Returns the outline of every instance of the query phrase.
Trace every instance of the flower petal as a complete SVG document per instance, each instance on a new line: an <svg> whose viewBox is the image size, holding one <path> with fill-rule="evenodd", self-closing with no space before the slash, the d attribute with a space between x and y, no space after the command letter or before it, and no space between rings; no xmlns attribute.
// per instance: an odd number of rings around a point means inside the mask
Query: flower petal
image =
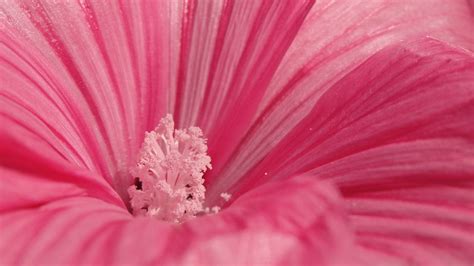
<svg viewBox="0 0 474 266"><path fill-rule="evenodd" d="M470 265L474 260L474 169L474 142L460 139L448 139L444 138L396 143L375 148L346 157L315 169L314 174L322 178L331 178L338 184L344 196L348 210L351 215L351 221L357 233L358 242L363 249L379 256L388 256L403 263L438 265Z"/></svg>
<svg viewBox="0 0 474 266"><path fill-rule="evenodd" d="M387 48L373 56L332 87L320 98L308 117L302 120L248 176L246 184L239 183L241 190L272 178L285 178L289 173L309 172L320 178L333 179L340 189L346 201L361 249L377 261L390 260L394 264L470 265L474 259L474 222L474 125L471 120L474 115L474 58L470 53L455 49L437 41L429 39L407 45Z"/></svg>
<svg viewBox="0 0 474 266"><path fill-rule="evenodd" d="M474 98L474 59L471 55L430 39L404 45L386 48L369 59L333 86L320 98L310 114L297 125L271 152L238 183L238 187L244 188L271 178L277 178L312 170L330 162L367 149L396 142L435 138L462 138L472 141L474 129L470 117L474 116L472 105ZM236 174L230 177L228 173L226 181L221 183L220 190L227 191L233 179L235 183Z"/></svg>
<svg viewBox="0 0 474 266"><path fill-rule="evenodd" d="M154 127L167 108L171 62L169 62L170 54L178 54L179 45L171 36L180 14L179 6L170 1L116 1L112 3L85 0L79 1L9 1L0 3L0 23L1 35L0 56L2 72L0 79L0 113L18 127L26 128L45 140L72 165L99 173L118 190L126 200L126 188L131 181L128 172L129 162L134 161L145 131ZM22 135L9 131L9 137L19 142L26 141Z"/></svg>
<svg viewBox="0 0 474 266"><path fill-rule="evenodd" d="M216 178L224 182L237 179L242 176L231 169L238 167L243 171L250 170L255 162L262 160L311 110L325 92L331 89L337 82L378 51L406 40L413 40L428 36L448 42L452 45L459 46L474 50L473 32L474 28L471 13L465 1L457 0L447 2L442 0L411 1L407 0L395 1L372 1L362 4L356 1L323 1L316 2L274 76L259 107L259 115L254 117L253 125L232 155L230 162L223 171L215 172ZM220 185L215 184L221 190Z"/></svg>
<svg viewBox="0 0 474 266"><path fill-rule="evenodd" d="M179 129L195 125L201 127L208 137L209 152L213 160L213 167L217 173L240 140L242 135L248 128L268 85L285 53L290 45L315 0L293 1L260 1L247 0L243 1L185 1L183 9L186 10L181 22L179 63L176 87L172 84L172 91L176 91L173 113ZM212 183L213 175L211 172L206 178Z"/></svg>
<svg viewBox="0 0 474 266"><path fill-rule="evenodd" d="M17 264L69 263L130 264L216 264L262 264L283 265L308 263L322 265L346 262L353 257L353 237L349 229L336 192L329 184L316 181L313 177L298 177L283 181L270 183L254 190L236 200L230 207L215 215L198 218L181 225L174 225L147 218L132 218L125 210L96 199L85 197L73 197L56 201L37 208L0 214L0 224L2 235L0 242L0 254L4 263Z"/></svg>
<svg viewBox="0 0 474 266"><path fill-rule="evenodd" d="M118 206L124 206L124 203L106 180L90 171L80 169L69 162L63 157L47 142L36 134L26 130L21 126L11 123L4 119L2 124L7 126L6 131L14 131L5 135L0 133L0 200L0 212L11 211L26 208L33 208L49 202L55 200L73 196L86 195L99 198L105 201ZM16 134L23 137L21 143L6 136Z"/></svg>

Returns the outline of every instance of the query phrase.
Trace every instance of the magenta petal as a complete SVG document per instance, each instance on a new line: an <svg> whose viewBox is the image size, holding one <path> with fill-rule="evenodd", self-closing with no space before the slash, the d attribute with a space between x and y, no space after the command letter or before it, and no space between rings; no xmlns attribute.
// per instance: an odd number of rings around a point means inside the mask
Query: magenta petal
<svg viewBox="0 0 474 266"><path fill-rule="evenodd" d="M355 259L353 236L350 231L336 192L328 183L321 183L310 177L298 177L286 181L270 183L254 190L236 200L230 207L218 214L196 219L181 225L174 225L147 218L133 218L124 210L96 199L84 197L74 197L47 204L38 209L29 209L1 214L0 219L2 234L0 241L0 252L3 262L13 264L76 263L125 264L143 263L157 264L211 264L215 265L230 264L257 264L264 263L273 265L306 264L328 265L336 263L347 263L349 259Z"/></svg>

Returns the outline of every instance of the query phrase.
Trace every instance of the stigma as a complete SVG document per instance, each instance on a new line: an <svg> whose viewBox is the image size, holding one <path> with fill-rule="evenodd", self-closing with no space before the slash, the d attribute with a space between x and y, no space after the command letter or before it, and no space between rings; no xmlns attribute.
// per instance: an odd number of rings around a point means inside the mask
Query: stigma
<svg viewBox="0 0 474 266"><path fill-rule="evenodd" d="M211 169L211 159L207 154L207 145L201 129L197 127L191 127L187 129L175 129L172 116L168 114L162 119L154 130L146 133L143 144L140 150L137 164L130 168L130 173L134 179L134 183L128 189L133 214L137 216L147 216L170 222L181 223L204 211L203 204L205 197L204 174L207 169Z"/></svg>

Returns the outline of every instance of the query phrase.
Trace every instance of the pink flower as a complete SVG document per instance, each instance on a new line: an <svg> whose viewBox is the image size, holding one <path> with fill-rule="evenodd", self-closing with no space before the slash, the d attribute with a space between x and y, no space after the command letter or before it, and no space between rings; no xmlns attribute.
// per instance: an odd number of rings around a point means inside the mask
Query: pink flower
<svg viewBox="0 0 474 266"><path fill-rule="evenodd" d="M0 3L0 159L0 263L5 265L98 264L150 265L162 264L381 265L473 265L474 259L474 26L470 4L465 0L321 1L118 1L6 1ZM144 178L176 168L157 169L168 157L159 157L159 162L139 161L146 152L145 131L156 138L172 132L171 128L153 131L167 113L172 113L176 129L199 127L174 136L184 143L192 137L192 155L174 146L178 162L191 158L179 171L192 176L193 204L182 207L193 214L176 217L174 212L157 215L163 206L143 207L154 199L142 195L130 171ZM161 181L160 194L176 206L184 202L190 188L183 181L178 192ZM196 216L201 207L223 207L219 213ZM213 168L201 176L208 165L203 138L206 137Z"/></svg>

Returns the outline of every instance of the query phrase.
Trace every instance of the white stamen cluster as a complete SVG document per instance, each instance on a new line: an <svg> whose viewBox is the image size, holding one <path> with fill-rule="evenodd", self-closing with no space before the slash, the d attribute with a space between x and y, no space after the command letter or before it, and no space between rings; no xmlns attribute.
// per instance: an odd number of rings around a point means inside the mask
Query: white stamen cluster
<svg viewBox="0 0 474 266"><path fill-rule="evenodd" d="M211 159L207 154L207 146L201 130L197 126L182 130L175 130L172 115L168 115L160 121L156 129L147 133L139 155L139 159L136 165L130 169L130 173L135 179L135 183L128 188L131 206L135 215L142 216L151 216L162 220L180 223L204 211L203 206L205 191L203 174L207 169L211 169Z"/></svg>

